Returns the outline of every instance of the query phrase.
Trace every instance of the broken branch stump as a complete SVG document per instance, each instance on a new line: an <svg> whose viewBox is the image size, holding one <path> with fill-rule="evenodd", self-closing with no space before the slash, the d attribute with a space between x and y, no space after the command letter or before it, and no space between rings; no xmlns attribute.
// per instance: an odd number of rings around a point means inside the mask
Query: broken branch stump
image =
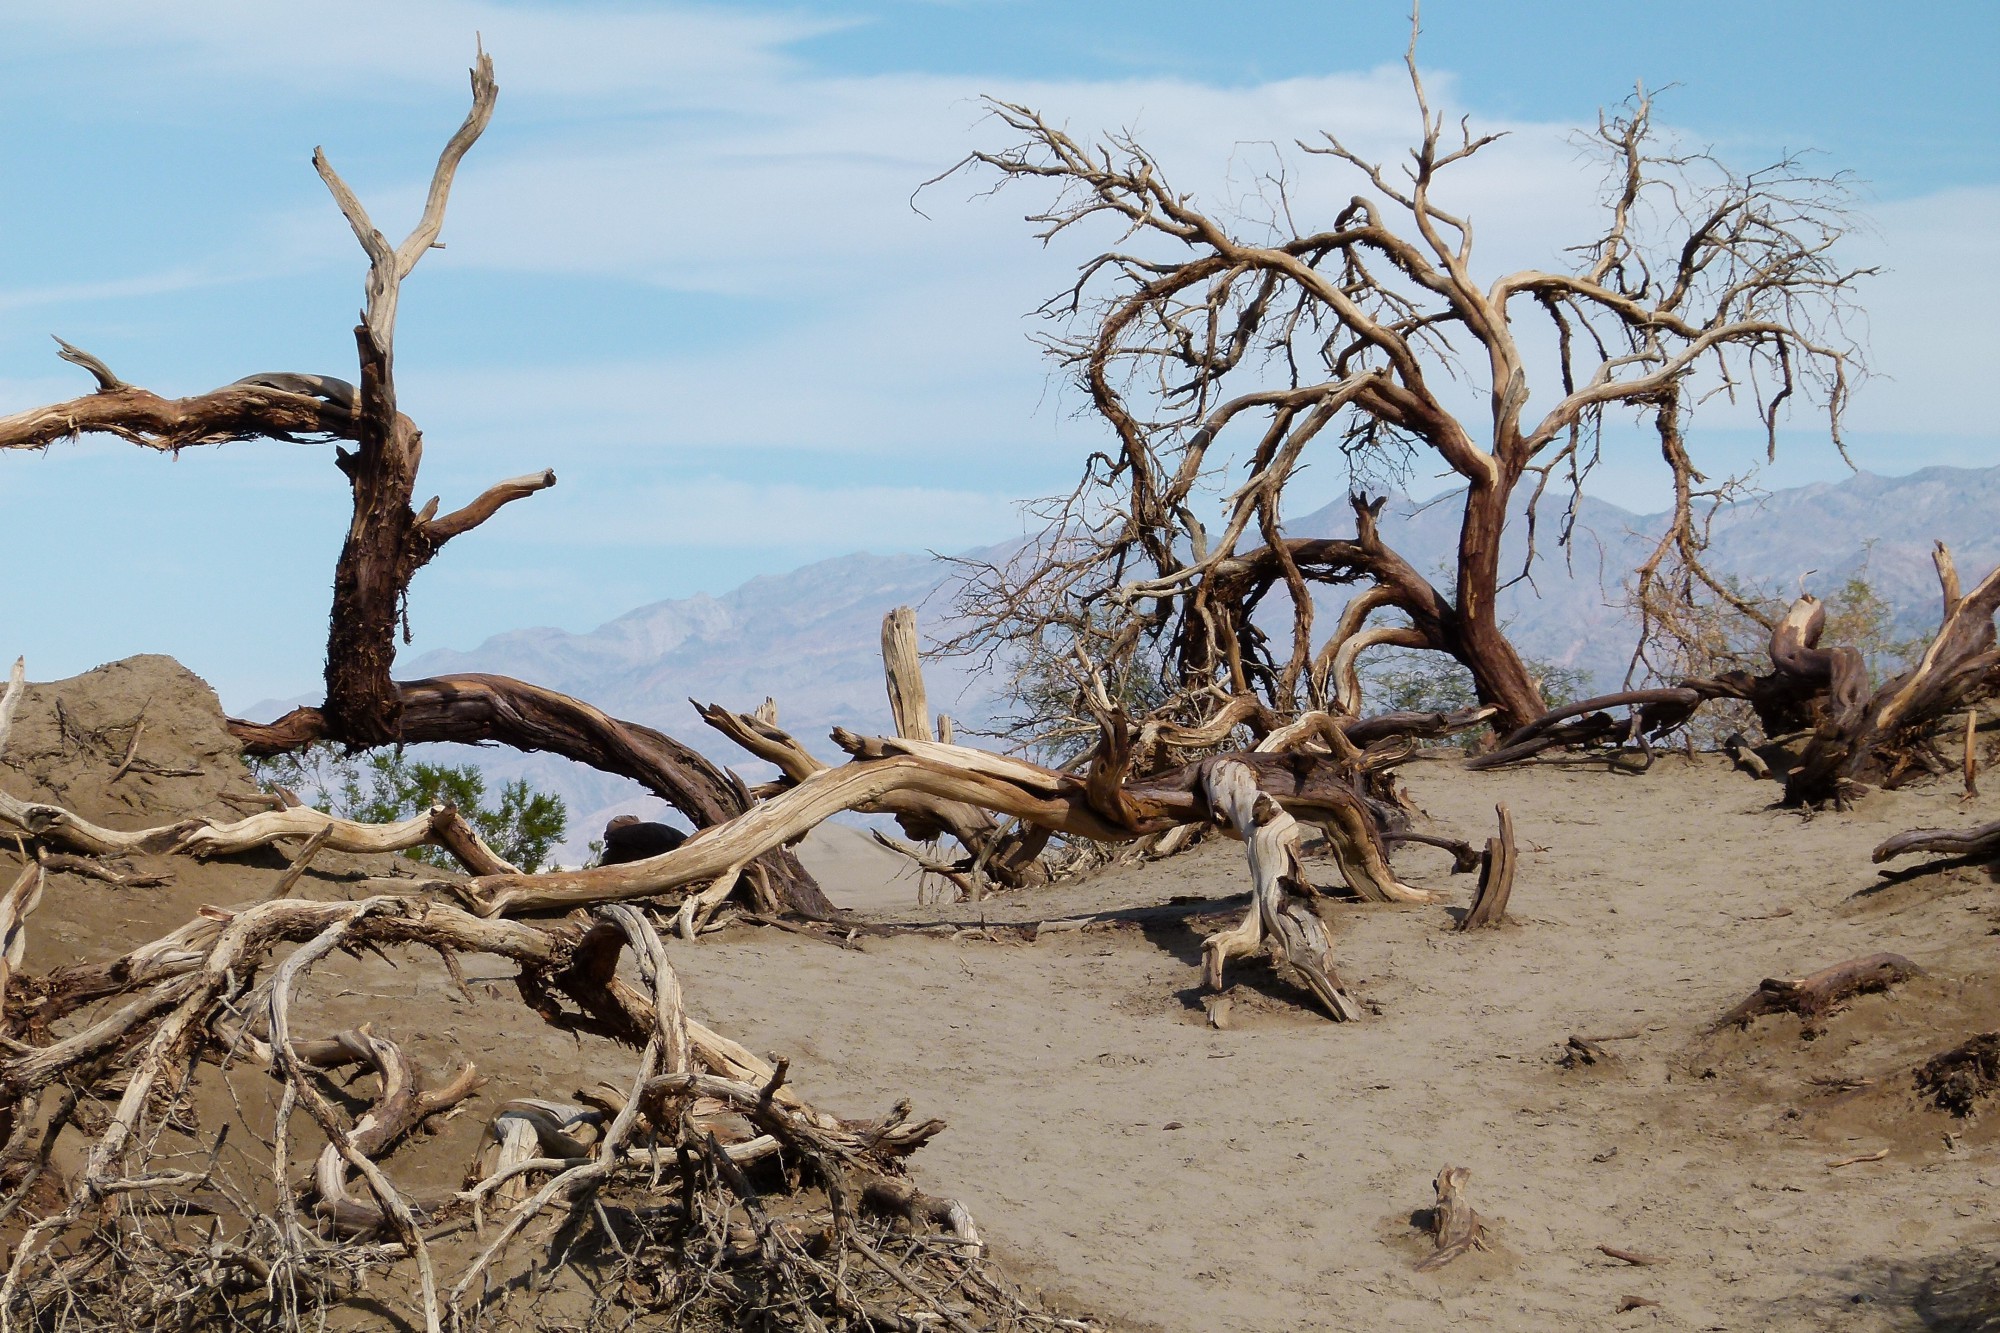
<svg viewBox="0 0 2000 1333"><path fill-rule="evenodd" d="M1418 1264L1417 1271L1426 1272L1442 1268L1468 1251L1488 1249L1485 1221L1465 1201L1463 1189L1471 1173L1469 1168L1445 1166L1434 1179L1436 1206L1431 1210L1430 1229L1436 1241L1436 1252Z"/></svg>
<svg viewBox="0 0 2000 1333"><path fill-rule="evenodd" d="M1504 802L1495 806L1499 824L1499 835L1488 840L1481 862L1480 877L1471 906L1455 928L1460 931L1497 926L1504 920L1515 872L1516 846L1510 813Z"/></svg>

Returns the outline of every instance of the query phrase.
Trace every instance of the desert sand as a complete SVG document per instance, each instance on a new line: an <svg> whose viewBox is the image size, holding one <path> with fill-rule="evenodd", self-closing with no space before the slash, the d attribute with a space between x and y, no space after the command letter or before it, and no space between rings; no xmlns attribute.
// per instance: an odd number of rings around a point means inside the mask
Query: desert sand
<svg viewBox="0 0 2000 1333"><path fill-rule="evenodd" d="M1441 757L1406 767L1407 786L1440 829L1483 839L1499 800L1512 808L1523 851L1508 926L1457 935L1450 907L1324 903L1345 981L1371 1012L1360 1023L1332 1024L1260 965L1236 965L1227 1029L1210 1027L1199 989L1199 936L1243 908L1241 848L1218 838L1167 862L1118 866L1085 881L973 903L918 907L916 881L856 830L827 826L806 843L806 858L857 921L948 928L857 937L858 949L746 926L670 946L693 1013L756 1049L789 1056L795 1087L842 1115L878 1114L903 1096L950 1124L912 1163L925 1188L962 1199L1013 1274L1115 1328L1195 1331L1297 1329L1974 1329L2000 1327L1999 1116L1957 1119L1919 1100L1910 1073L1925 1057L2000 1025L1995 874L1979 866L1882 875L1868 850L1892 831L2000 819L2000 798L1961 803L1955 786L1872 793L1852 812L1807 817L1772 806L1776 791L1713 760L1664 757L1642 776L1583 762L1474 774ZM0 783L124 828L220 809L216 794L244 787L211 694L164 659L140 659L31 696L0 769ZM371 1020L437 1071L469 1058L492 1080L465 1113L387 1165L410 1188L451 1184L478 1147L488 1104L626 1076L632 1053L539 1024L491 962L472 969L468 1000L427 954L328 965L301 1003L316 1027ZM177 876L163 889L121 889L63 874L30 924L27 969L106 957L182 923L197 907L263 897L284 858L269 853L207 863L138 857ZM1848 1006L1812 1041L1789 1015L1710 1035L1705 1029L1769 976L1795 976L1877 949L1907 954L1926 975ZM1443 1165L1470 1167L1469 1199L1491 1227L1492 1247L1430 1274L1413 1271L1432 1245L1414 1223ZM125 724L144 701L151 761L203 767L200 779L128 774L113 789L90 731ZM341 897L381 865L326 856L297 892ZM1414 846L1396 854L1406 879L1469 896L1442 852ZM1010 924L1165 905L1175 911L1026 936ZM1566 1069L1558 1058L1571 1034L1597 1038L1617 1062ZM1660 1260L1638 1267L1601 1253L1601 1245Z"/></svg>

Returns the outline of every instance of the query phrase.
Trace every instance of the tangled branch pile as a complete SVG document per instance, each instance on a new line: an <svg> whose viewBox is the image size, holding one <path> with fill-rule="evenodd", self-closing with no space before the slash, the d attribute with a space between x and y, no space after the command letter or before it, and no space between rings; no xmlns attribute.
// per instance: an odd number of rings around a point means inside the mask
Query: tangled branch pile
<svg viewBox="0 0 2000 1333"><path fill-rule="evenodd" d="M492 920L418 897L377 895L350 901L273 900L233 909L207 908L182 928L110 960L21 973L26 923L44 896L49 870L31 860L6 894L5 1060L0 1062L0 1221L14 1242L0 1297L0 1325L93 1329L111 1324L293 1327L360 1300L405 1309L429 1328L535 1324L551 1302L594 1317L655 1311L675 1327L922 1328L1085 1328L1027 1305L991 1268L966 1210L915 1189L902 1160L944 1127L900 1105L877 1121L845 1121L810 1106L787 1083L787 1073L689 1017L655 925L637 906L615 905L551 926ZM469 1064L433 1088L397 1042L365 1025L315 1038L300 1034L312 970L340 950L432 951L463 986L460 958L481 955L517 965L519 995L547 1023L613 1038L641 1052L619 1081L561 1100L535 1088L497 1102L487 1148L460 1187L426 1197L393 1179L427 1121L454 1114L485 1082ZM357 1104L328 1078L353 1067L374 1083Z"/></svg>

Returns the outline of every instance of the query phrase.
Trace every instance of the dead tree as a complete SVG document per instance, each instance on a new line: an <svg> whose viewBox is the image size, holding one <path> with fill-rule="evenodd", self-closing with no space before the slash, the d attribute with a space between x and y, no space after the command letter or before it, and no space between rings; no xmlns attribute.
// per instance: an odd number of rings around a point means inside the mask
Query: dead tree
<svg viewBox="0 0 2000 1333"><path fill-rule="evenodd" d="M439 157L418 224L400 244L392 245L321 151L313 162L368 257L365 309L356 330L357 383L315 374L261 373L194 397L170 399L125 383L98 357L63 342L60 355L97 379L96 393L0 419L0 449L39 449L82 434L109 434L161 452L244 440L339 441L334 460L351 485L353 517L335 566L322 705L294 710L273 724L231 723L250 754L271 754L326 740L354 749L425 741L492 742L557 754L638 781L704 828L741 814L750 801L737 783L693 750L650 728L614 718L578 700L510 678L475 673L399 683L391 673L411 579L450 541L484 523L505 506L556 484L553 470L500 481L458 509L441 513L437 497L415 506L423 440L417 425L397 408L392 343L401 285L439 238L456 169L491 119L498 91L490 58L482 51L472 72L472 108ZM834 910L794 856L778 848L743 870L750 894L760 905L824 917Z"/></svg>
<svg viewBox="0 0 2000 1333"><path fill-rule="evenodd" d="M1701 705L1721 698L1747 701L1767 736L1803 735L1806 741L1783 778L1785 803L1792 805L1840 804L1868 777L1893 786L1911 773L1947 774L1952 769L1941 734L1963 712L1969 721L1955 734L1963 753L1959 769L1972 785L1974 707L2000 692L2000 646L1996 646L1995 612L2000 609L2000 567L1963 595L1950 550L1939 541L1934 554L1943 593L1942 625L1913 667L1876 687L1872 685L1863 655L1852 646L1820 644L1827 614L1819 599L1804 594L1770 627L1770 671L1756 675L1738 670L1594 698L1552 712L1503 739L1495 750L1468 761L1475 768L1515 762L1558 747L1591 744L1647 746L1685 723ZM1629 710L1619 719L1611 709Z"/></svg>
<svg viewBox="0 0 2000 1333"><path fill-rule="evenodd" d="M1546 712L1540 687L1500 627L1495 596L1529 569L1503 570L1500 544L1517 496L1527 487L1531 564L1539 503L1550 486L1571 499L1559 528L1563 541L1609 414L1652 416L1676 442L1667 459L1685 490L1700 474L1677 440L1692 403L1718 389L1752 399L1772 441L1786 406L1807 395L1821 403L1834 436L1859 361L1839 322L1860 271L1836 259L1847 187L1787 159L1749 174L1662 141L1643 90L1582 139L1607 165L1602 230L1572 246L1569 271L1480 272L1471 222L1442 202L1444 178L1495 141L1433 111L1416 68L1414 41L1407 61L1422 133L1399 177L1331 136L1299 147L1354 174L1359 193L1321 227L1298 224L1283 174L1267 175L1256 201L1231 216L1201 207L1130 134L1083 142L1024 105L988 103L1016 146L972 155L960 166L1054 192L1030 217L1043 240L1102 223L1118 235L1042 313L1062 326L1045 341L1053 360L1079 383L1113 437L1069 494L1047 502L1044 540L1019 561L973 569L965 600L974 628L960 646L1033 651L1080 640L1105 664L1157 649L1171 690L1207 711L1252 694L1281 719L1306 708L1355 709L1343 681L1360 652L1382 643L1445 653L1467 668L1500 733L1527 726ZM1366 484L1395 470L1405 450L1450 470L1462 485L1452 582L1443 588L1384 543ZM1356 489L1352 538L1304 541L1284 535L1286 488L1299 468L1330 449L1344 453ZM1358 589L1330 636L1315 632L1314 587ZM1269 643L1254 614L1279 589L1289 600L1289 641ZM1218 499L1203 486L1232 472L1217 532L1198 515ZM1455 407L1446 387L1470 380L1481 404L1476 415ZM1531 412L1530 365L1552 365L1553 377Z"/></svg>

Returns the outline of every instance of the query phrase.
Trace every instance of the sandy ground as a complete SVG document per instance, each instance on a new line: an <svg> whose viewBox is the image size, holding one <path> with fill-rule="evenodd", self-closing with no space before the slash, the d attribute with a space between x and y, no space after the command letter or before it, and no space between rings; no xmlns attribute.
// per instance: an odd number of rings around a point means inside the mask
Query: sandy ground
<svg viewBox="0 0 2000 1333"><path fill-rule="evenodd" d="M805 853L836 898L878 921L959 921L966 931L865 939L862 951L751 927L671 946L693 1013L756 1049L790 1056L794 1083L818 1104L846 1115L878 1114L903 1096L951 1126L913 1161L925 1187L962 1198L1013 1271L1124 1329L1408 1329L2000 1329L2000 1110L1963 1122L1918 1102L1909 1073L1922 1058L2000 1024L2000 904L1992 872L1969 867L1885 880L1867 854L1890 831L2000 819L2000 799L1961 805L1947 789L1873 794L1854 812L1808 819L1768 807L1775 791L1717 764L1666 760L1641 777L1576 766L1475 775L1441 760L1406 769L1409 787L1442 828L1483 838L1497 800L1510 804L1524 848L1509 927L1459 936L1448 908L1329 904L1343 976L1373 1013L1360 1024L1330 1024L1258 965L1238 965L1230 1030L1207 1027L1197 988L1199 935L1223 917L1154 918L1021 938L977 926L1192 899L1225 914L1246 882L1240 849L1223 842L1161 864L1117 868L1082 884L942 908L916 908L916 882L853 830L824 829ZM297 1023L330 1026L371 1018L433 1069L471 1057L493 1082L434 1142L391 1158L392 1173L415 1188L451 1185L477 1148L486 1103L626 1076L632 1053L548 1029L524 1010L500 966L472 963L472 999L453 991L432 959L350 960L322 971ZM186 865L170 889L122 891L63 875L30 928L29 968L111 953L183 921L194 905L256 897L283 861ZM1860 998L1812 1042L1788 1016L1710 1037L1703 1030L1767 976L1793 976L1880 948L1909 955L1928 975L1890 994ZM1412 1271L1430 1244L1412 1223L1445 1164L1471 1167L1470 1199L1491 1225L1495 1247L1430 1275ZM1556 1058L1571 1033L1611 1039L1618 1065L1566 1071ZM1438 852L1414 847L1397 855L1406 878L1469 893ZM362 867L329 862L299 892L338 895ZM1665 1260L1636 1268L1599 1253L1602 1244ZM148 821L111 803L90 812L127 828ZM77 741L78 772L105 760ZM153 756L174 762L163 723ZM1828 1166L1884 1148L1886 1159ZM1659 1302L1620 1314L1626 1296Z"/></svg>
<svg viewBox="0 0 2000 1333"><path fill-rule="evenodd" d="M918 1166L932 1187L958 1192L1016 1262L1132 1325L1176 1330L1443 1327L1447 1320L1494 1328L1879 1329L2000 1327L1993 1120L1961 1123L1916 1101L1908 1072L1922 1057L2000 1023L1992 944L2000 909L1986 871L1938 873L1887 886L1867 860L1873 843L1902 827L2000 818L1994 799L1963 806L1946 792L1875 794L1854 814L1807 819L1766 807L1772 792L1717 764L1666 761L1641 778L1582 768L1471 774L1445 762L1415 765L1408 785L1442 825L1483 834L1495 800L1509 803L1525 845L1510 929L1459 936L1445 909L1335 905L1337 956L1357 994L1381 1011L1362 1024L1334 1025L1298 1008L1281 988L1237 1002L1238 1029L1210 1030L1197 1000L1198 932L1180 923L1048 935L1032 945L910 937L870 942L865 955L765 936L675 949L694 1002L761 1046L792 1052L801 1080L866 1103L906 1092L953 1123ZM1788 1016L1708 1039L1701 1030L1758 984L1882 948L1907 954L1931 974L1895 995L1863 997L1811 1043ZM1123 869L1076 888L982 905L992 921L1233 893L1242 882L1240 854L1226 844L1160 865ZM1474 1205L1493 1222L1496 1247L1429 1276L1410 1271L1427 1247L1410 1222L1443 1164L1470 1166ZM1616 1070L1564 1071L1556 1057L1567 1036L1630 1033ZM1447 881L1443 854L1414 849L1400 859L1411 880ZM1598 1253L1600 1243L1668 1261L1637 1269ZM1813 1079L1873 1078L1845 1098ZM1831 1169L1826 1162L1883 1148L1888 1159ZM1627 1294L1661 1302L1615 1315Z"/></svg>

